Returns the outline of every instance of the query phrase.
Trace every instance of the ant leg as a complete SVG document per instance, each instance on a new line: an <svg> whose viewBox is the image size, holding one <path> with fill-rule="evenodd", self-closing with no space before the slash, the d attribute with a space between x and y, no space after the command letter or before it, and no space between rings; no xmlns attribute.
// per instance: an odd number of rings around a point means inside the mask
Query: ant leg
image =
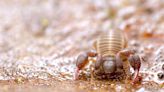
<svg viewBox="0 0 164 92"><path fill-rule="evenodd" d="M136 53L136 51L132 49L133 50L128 49L130 50L126 49L121 51L116 55L118 56L116 56L119 61L118 57L122 59L119 60L122 60L124 64L123 63L123 68L124 68L128 75L131 75L127 73L129 72L130 74L130 71L128 67L129 66L127 61L129 61L130 65L131 65L135 72L134 73L133 83L135 83L141 80L142 78L139 76L139 72L141 64L141 60L139 56L139 55L134 54Z"/></svg>
<svg viewBox="0 0 164 92"><path fill-rule="evenodd" d="M130 55L135 53L136 51L132 49L130 50L131 49L126 49L124 50L123 50L117 53L116 58L116 64L118 72L120 69L124 69L125 72L128 79L130 76L130 70L129 61L128 63L127 59Z"/></svg>
<svg viewBox="0 0 164 92"><path fill-rule="evenodd" d="M134 70L135 71L134 74L133 83L139 82L142 78L143 77L139 76L139 72L141 64L141 60L139 56L140 55L130 55L128 59L128 60L130 64Z"/></svg>
<svg viewBox="0 0 164 92"><path fill-rule="evenodd" d="M89 51L84 53L83 53L78 56L76 62L76 66L77 68L75 74L75 80L77 80L79 76L79 71L85 67L88 63L89 62L88 57L93 57L97 56L97 53L94 51Z"/></svg>

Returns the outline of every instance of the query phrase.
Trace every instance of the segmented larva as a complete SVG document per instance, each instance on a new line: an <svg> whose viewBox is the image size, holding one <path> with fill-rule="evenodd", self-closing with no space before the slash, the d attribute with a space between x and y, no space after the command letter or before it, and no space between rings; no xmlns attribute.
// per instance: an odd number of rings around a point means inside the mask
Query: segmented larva
<svg viewBox="0 0 164 92"><path fill-rule="evenodd" d="M107 34L100 36L96 42L96 48L97 52L101 54L103 56L114 56L120 51L124 48L125 48L127 44L125 36L122 32L123 31L117 30L119 31L110 31L109 34Z"/></svg>

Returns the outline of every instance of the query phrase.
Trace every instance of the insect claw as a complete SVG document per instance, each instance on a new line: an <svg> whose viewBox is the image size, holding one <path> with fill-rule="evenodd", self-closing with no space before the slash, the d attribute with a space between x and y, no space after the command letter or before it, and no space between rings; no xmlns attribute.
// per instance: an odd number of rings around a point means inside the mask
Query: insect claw
<svg viewBox="0 0 164 92"><path fill-rule="evenodd" d="M79 73L80 69L78 67L75 72L74 80L78 80L79 78Z"/></svg>

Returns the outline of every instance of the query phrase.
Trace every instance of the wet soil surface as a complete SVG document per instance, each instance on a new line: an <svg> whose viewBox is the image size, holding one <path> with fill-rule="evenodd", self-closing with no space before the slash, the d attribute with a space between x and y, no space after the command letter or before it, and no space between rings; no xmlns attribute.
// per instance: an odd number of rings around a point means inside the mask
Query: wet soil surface
<svg viewBox="0 0 164 92"><path fill-rule="evenodd" d="M139 0L135 1L131 0L71 0L25 0L1 0L0 3L0 64L0 92L65 92L134 92L160 92L164 91L164 16L164 0ZM124 31L128 38L128 48L135 48L138 54L143 57L142 66L141 64L140 74L143 78L141 83L132 85L129 81L121 80L123 81L94 80L90 79L89 72L86 71L80 80L73 80L73 76L75 73L75 62L79 53L92 49L93 42L102 34L108 33L111 30L117 30Z"/></svg>

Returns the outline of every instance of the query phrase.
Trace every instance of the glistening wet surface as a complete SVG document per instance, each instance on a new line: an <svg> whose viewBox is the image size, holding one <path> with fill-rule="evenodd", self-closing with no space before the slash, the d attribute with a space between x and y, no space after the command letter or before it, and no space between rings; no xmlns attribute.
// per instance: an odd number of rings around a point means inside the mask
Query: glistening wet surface
<svg viewBox="0 0 164 92"><path fill-rule="evenodd" d="M0 5L0 54L0 91L5 92L51 92L110 92L145 92L143 91L152 92L162 92L164 89L164 71L163 67L164 61L164 46L163 48L164 40L164 4L163 0L139 0L135 1L131 0L114 0L109 1L105 0L59 0L19 0L1 0ZM75 62L79 53L92 49L92 44L101 34L108 33L109 30L118 30L124 31L128 38L128 48L133 48L137 49L138 54L145 58L142 62L140 74L143 78L141 84L131 85L129 81L123 81L94 80L90 80L89 76L80 80L73 80L73 76L75 72Z"/></svg>

